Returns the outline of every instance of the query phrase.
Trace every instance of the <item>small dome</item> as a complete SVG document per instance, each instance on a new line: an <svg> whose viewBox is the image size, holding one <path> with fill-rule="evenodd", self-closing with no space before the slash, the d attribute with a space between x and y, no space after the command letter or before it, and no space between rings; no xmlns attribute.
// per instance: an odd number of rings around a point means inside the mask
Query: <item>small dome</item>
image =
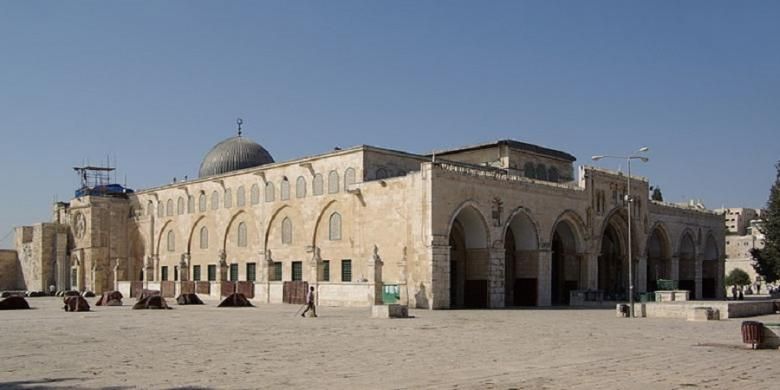
<svg viewBox="0 0 780 390"><path fill-rule="evenodd" d="M239 135L239 136L229 138L215 145L205 156L200 166L199 173L200 178L221 174L242 169L264 165L274 162L273 158L265 148L249 139Z"/></svg>

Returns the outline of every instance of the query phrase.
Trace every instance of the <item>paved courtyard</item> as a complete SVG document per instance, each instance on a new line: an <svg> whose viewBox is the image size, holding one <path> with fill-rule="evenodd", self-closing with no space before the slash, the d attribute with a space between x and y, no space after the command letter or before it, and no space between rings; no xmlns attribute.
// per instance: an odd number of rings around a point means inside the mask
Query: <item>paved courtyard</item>
<svg viewBox="0 0 780 390"><path fill-rule="evenodd" d="M61 310L60 298L27 298L35 310L0 312L0 388L45 388L61 386L71 388L179 388L482 388L511 389L604 388L668 389L679 388L771 389L780 385L780 371L775 369L780 351L768 350L752 351L740 345L740 319L701 323L667 319L616 319L613 310L541 309L453 311L413 311L414 319L382 320L369 318L368 308L320 308L320 318L306 319L294 315L298 307L290 305L260 305L254 308L216 308L216 301L208 301L206 306L175 306L170 311L133 311L128 307L95 307L88 313L67 313ZM780 322L780 314L760 317L759 321Z"/></svg>

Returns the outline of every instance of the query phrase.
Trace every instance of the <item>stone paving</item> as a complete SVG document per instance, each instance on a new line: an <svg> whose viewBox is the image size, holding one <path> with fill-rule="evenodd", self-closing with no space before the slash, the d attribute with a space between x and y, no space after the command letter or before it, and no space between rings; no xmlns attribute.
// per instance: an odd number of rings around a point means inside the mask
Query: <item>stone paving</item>
<svg viewBox="0 0 780 390"><path fill-rule="evenodd" d="M740 324L743 319L703 322L668 319L615 319L614 310L540 309L451 311L411 311L415 319L371 320L369 308L319 308L319 319L295 317L296 305L260 305L254 308L219 309L212 300L205 306L175 306L170 311L132 311L128 305L121 307L95 307L88 313L65 313L56 298L29 298L33 310L0 312L0 388L161 388L184 387L213 388L431 388L557 389L562 388L645 389L706 388L766 390L780 386L780 370L774 370L780 350L753 351L741 345ZM780 314L758 317L763 322L780 322Z"/></svg>

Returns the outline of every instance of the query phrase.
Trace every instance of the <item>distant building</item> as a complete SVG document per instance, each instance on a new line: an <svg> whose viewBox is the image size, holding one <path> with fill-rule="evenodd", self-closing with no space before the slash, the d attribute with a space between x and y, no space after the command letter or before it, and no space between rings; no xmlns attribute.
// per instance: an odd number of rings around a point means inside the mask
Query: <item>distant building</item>
<svg viewBox="0 0 780 390"><path fill-rule="evenodd" d="M716 213L719 213L724 215L726 229L727 229L727 234L733 234L743 236L749 234L747 230L753 220L760 218L761 213L761 209L743 208L724 208L715 210Z"/></svg>
<svg viewBox="0 0 780 390"><path fill-rule="evenodd" d="M752 281L758 281L758 276L753 267L752 249L763 249L765 245L765 237L760 231L761 220L753 219L746 226L742 226L741 230L745 233L740 235L734 234L730 234L726 236L726 261L725 270L727 275L734 269L738 268L748 273ZM761 215L761 210L747 209L738 208L738 209L726 209L734 212L724 214L727 224L734 223L734 231L738 231L741 229L736 225L742 225L741 218L746 215L753 215L757 216Z"/></svg>

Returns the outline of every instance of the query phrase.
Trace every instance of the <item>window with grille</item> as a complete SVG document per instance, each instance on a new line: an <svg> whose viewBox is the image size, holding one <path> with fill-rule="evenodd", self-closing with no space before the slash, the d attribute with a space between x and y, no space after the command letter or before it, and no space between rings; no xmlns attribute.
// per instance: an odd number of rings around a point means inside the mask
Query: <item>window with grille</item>
<svg viewBox="0 0 780 390"><path fill-rule="evenodd" d="M252 281L252 282L256 281L256 263L247 263L246 266L246 277L247 281Z"/></svg>
<svg viewBox="0 0 780 390"><path fill-rule="evenodd" d="M292 224L290 219L286 217L286 218L283 219L282 224L282 234L281 236L282 244L291 244L292 242Z"/></svg>
<svg viewBox="0 0 780 390"><path fill-rule="evenodd" d="M275 191L274 186L272 182L267 182L265 188L265 201L267 202L271 202L275 200Z"/></svg>
<svg viewBox="0 0 780 390"><path fill-rule="evenodd" d="M232 208L232 192L230 189L226 189L224 195L224 200L223 198L225 208Z"/></svg>
<svg viewBox="0 0 780 390"><path fill-rule="evenodd" d="M338 193L339 191L340 184L339 179L339 175L336 171L332 171L329 173L328 180L328 192L332 194L333 193Z"/></svg>
<svg viewBox="0 0 780 390"><path fill-rule="evenodd" d="M245 205L245 188L244 186L240 186L237 191L236 198L236 203L237 207L244 207Z"/></svg>
<svg viewBox="0 0 780 390"><path fill-rule="evenodd" d="M250 200L252 205L255 205L259 203L260 199L260 192L259 187L257 184L253 184L250 190Z"/></svg>
<svg viewBox="0 0 780 390"><path fill-rule="evenodd" d="M207 198L205 194L204 193L201 193L200 197L199 195L199 212L205 212L207 207Z"/></svg>
<svg viewBox="0 0 780 390"><path fill-rule="evenodd" d="M233 282L238 281L238 271L239 271L237 263L232 263L230 264L229 273L229 281Z"/></svg>
<svg viewBox="0 0 780 390"><path fill-rule="evenodd" d="M330 281L330 261L328 260L323 260L322 265L322 280L325 281Z"/></svg>
<svg viewBox="0 0 780 390"><path fill-rule="evenodd" d="M282 263L280 262L274 262L272 267L271 280L274 281L281 281L282 279Z"/></svg>
<svg viewBox="0 0 780 390"><path fill-rule="evenodd" d="M181 215L184 214L184 201L183 197L179 197L177 201L177 215Z"/></svg>
<svg viewBox="0 0 780 390"><path fill-rule="evenodd" d="M329 240L335 241L337 240L341 240L341 217L338 212L334 212L330 217L329 222Z"/></svg>
<svg viewBox="0 0 780 390"><path fill-rule="evenodd" d="M314 177L312 184L313 195L322 195L323 193L323 186L324 182L322 174L317 173Z"/></svg>
<svg viewBox="0 0 780 390"><path fill-rule="evenodd" d="M247 228L245 223L241 222L238 226L238 246L241 247L246 247L247 245Z"/></svg>
<svg viewBox="0 0 780 390"><path fill-rule="evenodd" d="M302 262L300 261L296 261L292 262L292 280L295 281L301 281L302 279Z"/></svg>
<svg viewBox="0 0 780 390"><path fill-rule="evenodd" d="M201 279L201 267L200 265L196 265L194 266L193 267L193 281L200 281Z"/></svg>
<svg viewBox="0 0 780 390"><path fill-rule="evenodd" d="M199 245L201 249L207 249L208 247L208 230L205 226L200 229L200 241Z"/></svg>
<svg viewBox="0 0 780 390"><path fill-rule="evenodd" d="M219 195L217 191L213 191L211 197L211 209L213 210L217 210L219 207Z"/></svg>
<svg viewBox="0 0 780 390"><path fill-rule="evenodd" d="M296 184L296 197L299 198L304 198L306 195L306 180L303 176L299 176L297 179Z"/></svg>
<svg viewBox="0 0 780 390"><path fill-rule="evenodd" d="M212 265L208 265L207 271L208 275L208 281L216 281L216 265L210 264Z"/></svg>
<svg viewBox="0 0 780 390"><path fill-rule="evenodd" d="M179 279L179 271L178 266L174 266L174 273L173 278L174 281L178 281Z"/></svg>
<svg viewBox="0 0 780 390"><path fill-rule="evenodd" d="M187 206L187 213L190 214L194 212L195 211L195 207L194 196L190 195L189 197L188 195Z"/></svg>
<svg viewBox="0 0 780 390"><path fill-rule="evenodd" d="M344 282L348 282L352 281L352 268L351 266L352 264L350 259L345 259L341 261L341 281Z"/></svg>
<svg viewBox="0 0 780 390"><path fill-rule="evenodd" d="M355 184L356 178L356 174L354 169L353 168L349 168L345 171L344 178L344 186L345 190L350 188L351 185Z"/></svg>
<svg viewBox="0 0 780 390"><path fill-rule="evenodd" d="M285 177L282 181L280 185L280 196L281 200L289 200L290 190L289 180Z"/></svg>
<svg viewBox="0 0 780 390"><path fill-rule="evenodd" d="M166 266L162 266L161 269L161 280L163 281L167 281L168 279L168 267Z"/></svg>

